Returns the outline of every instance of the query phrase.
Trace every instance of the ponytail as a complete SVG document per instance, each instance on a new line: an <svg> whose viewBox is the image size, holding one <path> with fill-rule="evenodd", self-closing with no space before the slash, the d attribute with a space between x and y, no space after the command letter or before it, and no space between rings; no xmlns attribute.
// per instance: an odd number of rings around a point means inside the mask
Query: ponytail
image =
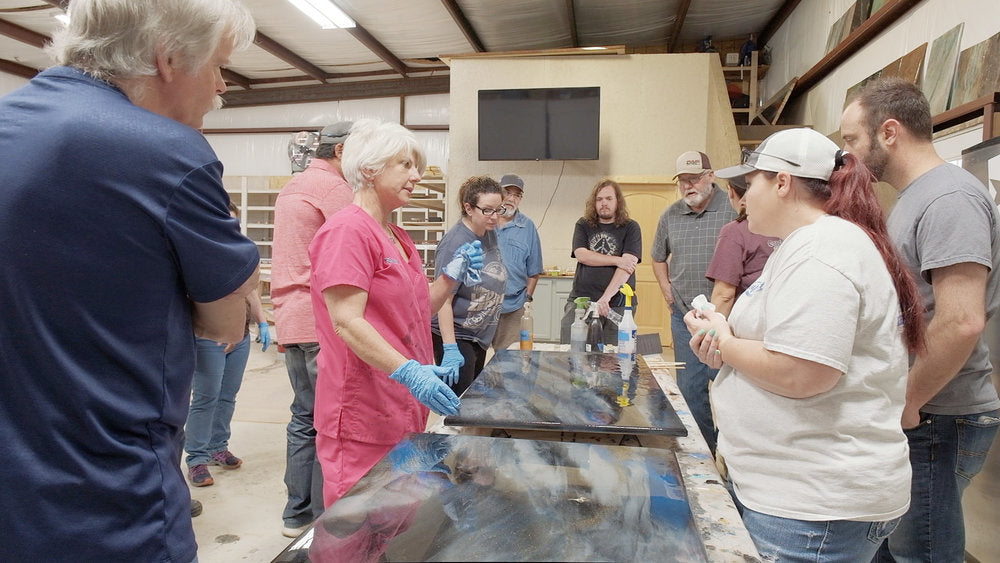
<svg viewBox="0 0 1000 563"><path fill-rule="evenodd" d="M839 168L834 170L826 190L830 194L823 207L825 212L855 223L867 233L881 254L895 286L903 318L904 339L910 352L915 353L924 350L924 306L911 273L890 241L884 217L873 187L874 177L868 169L855 155L841 152L837 153ZM814 180L804 179L809 185Z"/></svg>

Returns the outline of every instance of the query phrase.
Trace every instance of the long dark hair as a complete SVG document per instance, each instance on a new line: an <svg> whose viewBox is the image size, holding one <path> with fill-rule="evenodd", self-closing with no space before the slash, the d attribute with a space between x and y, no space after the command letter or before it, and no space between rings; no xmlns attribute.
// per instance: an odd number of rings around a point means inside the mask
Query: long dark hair
<svg viewBox="0 0 1000 563"><path fill-rule="evenodd" d="M903 318L904 339L910 352L918 352L924 350L924 306L913 277L889 238L884 216L873 187L874 177L860 159L849 153L840 152L837 157L844 163L833 172L829 182L818 179L799 178L811 194L824 202L823 211L842 218L856 224L866 232L881 254L895 286Z"/></svg>
<svg viewBox="0 0 1000 563"><path fill-rule="evenodd" d="M600 221L596 209L596 197L600 190L608 186L613 186L617 201L616 211L614 221L615 227L620 227L626 224L630 218L621 188L617 182L609 179L602 179L593 188L586 202L586 206L584 216L585 220L592 226L598 225Z"/></svg>

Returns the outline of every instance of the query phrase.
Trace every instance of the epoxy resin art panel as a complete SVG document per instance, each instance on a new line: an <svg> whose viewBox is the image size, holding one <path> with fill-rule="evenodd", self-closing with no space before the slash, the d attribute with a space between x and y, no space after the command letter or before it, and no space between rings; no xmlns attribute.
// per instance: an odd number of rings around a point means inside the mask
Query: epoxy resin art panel
<svg viewBox="0 0 1000 563"><path fill-rule="evenodd" d="M685 436L687 432L672 406L641 357L635 361L621 360L615 354L503 350L496 354L461 398L462 404L459 414L445 418L445 425L516 429L626 434L655 434Z"/></svg>
<svg viewBox="0 0 1000 563"><path fill-rule="evenodd" d="M311 561L624 561L691 562L706 561L705 551L694 524L674 454L667 450L589 444L452 435L412 434L380 461L357 485L329 508L314 525L311 546L299 545ZM278 560L295 560L295 555L287 551Z"/></svg>

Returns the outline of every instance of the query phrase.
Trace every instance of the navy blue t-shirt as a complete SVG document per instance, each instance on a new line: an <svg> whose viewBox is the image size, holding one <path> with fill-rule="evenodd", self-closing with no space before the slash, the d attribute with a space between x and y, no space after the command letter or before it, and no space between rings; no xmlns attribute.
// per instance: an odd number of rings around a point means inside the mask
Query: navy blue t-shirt
<svg viewBox="0 0 1000 563"><path fill-rule="evenodd" d="M179 464L195 356L191 301L212 302L233 292L250 276L259 261L255 245L239 233L237 221L228 215L228 197L221 185L222 166L203 136L191 128L133 105L120 90L66 66L40 72L28 85L0 99L0 320L0 441L4 453L0 471L0 513L6 514L0 561L106 560L129 561L190 561L196 556L188 490Z"/></svg>

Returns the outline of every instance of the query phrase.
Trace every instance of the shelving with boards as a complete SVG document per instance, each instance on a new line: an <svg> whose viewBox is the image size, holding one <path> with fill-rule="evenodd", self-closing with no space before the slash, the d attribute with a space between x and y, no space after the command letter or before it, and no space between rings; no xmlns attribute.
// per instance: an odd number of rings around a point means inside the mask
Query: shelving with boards
<svg viewBox="0 0 1000 563"><path fill-rule="evenodd" d="M262 266L270 264L274 224L274 205L281 188L290 180L292 176L228 176L223 178L223 184L231 199L240 208L240 217L241 231L257 244L262 261Z"/></svg>
<svg viewBox="0 0 1000 563"><path fill-rule="evenodd" d="M391 220L396 224L404 228L413 240L421 257L425 272L429 279L433 279L436 247L446 229L444 221L446 198L446 182L440 168L436 166L428 166L422 179L417 184L411 196L409 204L394 211Z"/></svg>
<svg viewBox="0 0 1000 563"><path fill-rule="evenodd" d="M223 180L223 185L233 203L239 208L241 232L254 241L260 254L260 281L259 292L266 312L270 319L272 315L269 296L273 233L274 227L274 205L282 187L290 180L292 176L225 176Z"/></svg>
<svg viewBox="0 0 1000 563"><path fill-rule="evenodd" d="M746 95L746 107L739 107L735 105L732 110L737 124L752 124L761 110L760 106L759 81L763 79L770 65L758 65L758 58L759 52L755 50L751 54L750 64L739 66L723 66L723 72L727 85L737 85L740 93Z"/></svg>

